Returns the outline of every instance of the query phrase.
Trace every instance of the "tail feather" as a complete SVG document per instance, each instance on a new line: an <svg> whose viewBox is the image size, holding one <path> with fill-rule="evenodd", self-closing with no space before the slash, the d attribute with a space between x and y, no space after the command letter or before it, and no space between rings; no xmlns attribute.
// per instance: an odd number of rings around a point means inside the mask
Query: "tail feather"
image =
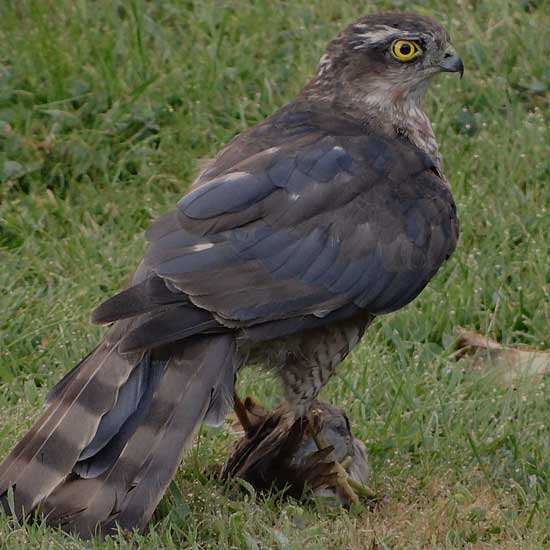
<svg viewBox="0 0 550 550"><path fill-rule="evenodd" d="M115 348L102 343L81 365L77 373L67 384L60 398L51 404L44 414L15 448L0 467L0 496L4 496L10 485L14 486L15 511L20 518L31 512L71 471L84 447L92 441L102 416L114 406L119 388L127 379L134 365L118 354Z"/></svg>
<svg viewBox="0 0 550 550"><path fill-rule="evenodd" d="M210 405L205 416L204 421L207 425L214 426L218 426L222 424L225 418L228 409L233 406L235 378L236 374L236 368L229 368L229 366L221 371L222 378L213 393L210 401Z"/></svg>
<svg viewBox="0 0 550 550"><path fill-rule="evenodd" d="M81 477L86 478L98 477L112 466L120 455L124 447L149 410L154 394L162 378L167 363L159 360L152 360L147 355L134 370L131 375L140 370L140 378L144 379L141 384L145 386L143 393L139 392L135 397L140 399L128 402L120 398L125 386L120 390L116 406L111 412L117 412L118 422L113 422L108 415L103 416L94 439L82 453L73 471ZM126 384L130 383L131 377Z"/></svg>
<svg viewBox="0 0 550 550"><path fill-rule="evenodd" d="M85 357L72 369L68 373L64 375L62 379L57 382L50 390L46 396L45 401L45 405L48 406L58 400L65 389L71 381L75 378L79 371L82 365L87 362L90 357L94 354L97 353L97 349L95 349Z"/></svg>
<svg viewBox="0 0 550 550"><path fill-rule="evenodd" d="M147 458L137 477L129 487L121 506L103 526L104 532L110 532L116 523L127 529L137 526L141 529L147 524L157 505L174 475L184 450L190 446L201 423L204 419L212 403L212 397L223 383L226 373L230 373L232 391L235 368L234 340L228 336L198 343L202 347L207 347L203 353L200 366L194 366L193 349L173 365L174 385L183 383L181 370L193 368L193 375L187 379L187 387L183 393L175 394L166 388L168 395L159 395L159 407L164 399L173 399L174 409L167 419L153 449L147 453ZM130 448L127 456L132 456ZM148 429L144 423L144 432Z"/></svg>
<svg viewBox="0 0 550 550"><path fill-rule="evenodd" d="M199 426L212 409L221 416L232 392L236 363L235 342L232 335L195 336L169 347L129 359L119 354L116 348L103 344L80 365L57 390L47 411L0 467L0 496L5 496L10 485L14 485L15 511L20 518L38 507L47 522L78 533L87 538L98 530L104 534L114 531L117 524L128 529L145 527L174 474L185 448L190 445Z"/></svg>
<svg viewBox="0 0 550 550"><path fill-rule="evenodd" d="M116 405L102 415L96 431L92 440L81 452L79 456L79 462L94 456L104 448L112 438L112 434L118 432L127 420L130 411L135 411L143 401L143 396L148 386L147 382L152 369L147 356L137 364L137 366L133 368L128 378L123 385L119 388L116 401Z"/></svg>

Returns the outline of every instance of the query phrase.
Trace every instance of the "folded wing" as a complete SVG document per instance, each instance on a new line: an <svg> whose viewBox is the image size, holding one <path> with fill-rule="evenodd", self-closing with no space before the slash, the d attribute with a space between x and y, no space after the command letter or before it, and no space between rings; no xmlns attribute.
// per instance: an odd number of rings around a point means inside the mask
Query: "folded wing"
<svg viewBox="0 0 550 550"><path fill-rule="evenodd" d="M248 327L306 317L319 319L364 308L375 315L402 308L419 293L455 248L458 232L455 209L450 193L437 174L429 157L404 142L389 141L373 135L328 135L320 131L307 138L263 150L206 181L183 197L175 210L153 224L148 233L150 245L144 261L145 268L158 277L173 291L180 291L195 305L210 312L222 325Z"/></svg>

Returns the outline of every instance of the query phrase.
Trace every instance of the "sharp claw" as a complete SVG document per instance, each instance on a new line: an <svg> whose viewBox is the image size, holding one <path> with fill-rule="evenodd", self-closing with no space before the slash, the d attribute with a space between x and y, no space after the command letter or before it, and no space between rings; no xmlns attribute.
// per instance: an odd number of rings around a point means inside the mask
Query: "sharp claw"
<svg viewBox="0 0 550 550"><path fill-rule="evenodd" d="M309 415L308 422L310 431L313 436L319 434L322 428L322 422L321 417L316 410L312 410Z"/></svg>
<svg viewBox="0 0 550 550"><path fill-rule="evenodd" d="M350 455L346 456L340 464L346 470L350 467L353 461L353 459Z"/></svg>
<svg viewBox="0 0 550 550"><path fill-rule="evenodd" d="M348 476L348 482L352 489L362 497L367 498L365 499L376 501L380 500L380 495L379 495L367 486L359 483L354 480Z"/></svg>
<svg viewBox="0 0 550 550"><path fill-rule="evenodd" d="M331 474L328 474L324 476L319 476L315 477L314 482L310 487L314 490L323 487L333 487L338 485L338 476L335 472Z"/></svg>
<svg viewBox="0 0 550 550"><path fill-rule="evenodd" d="M321 419L314 409L308 416L309 423L311 427L311 436L319 450L313 456L321 454L324 458L329 459L334 463L334 475L329 477L334 478L334 485L339 487L345 497L351 505L358 504L360 496L368 500L379 500L379 496L372 490L368 487L352 479L349 475L347 471L353 460L351 456L345 457L341 464L338 462L333 454L334 448L326 441L321 432Z"/></svg>
<svg viewBox="0 0 550 550"><path fill-rule="evenodd" d="M337 484L344 494L345 498L349 500L351 504L355 504L359 503L359 498L349 483L350 479L346 471L339 462L335 459L332 448L328 456L332 457L337 475ZM320 432L312 433L312 437L319 450L322 450L330 447ZM313 415L314 420L317 415Z"/></svg>
<svg viewBox="0 0 550 550"><path fill-rule="evenodd" d="M322 461L324 462L326 458L328 458L334 450L334 446L330 445L321 449L320 449L311 455L311 460L317 462Z"/></svg>

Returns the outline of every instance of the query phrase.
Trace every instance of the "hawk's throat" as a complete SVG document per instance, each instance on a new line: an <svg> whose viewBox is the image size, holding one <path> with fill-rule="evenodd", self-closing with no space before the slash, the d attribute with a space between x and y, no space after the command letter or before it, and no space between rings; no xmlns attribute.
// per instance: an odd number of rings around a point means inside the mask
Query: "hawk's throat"
<svg viewBox="0 0 550 550"><path fill-rule="evenodd" d="M430 78L418 79L418 75L414 75L407 79L399 74L379 76L367 73L364 77L348 81L337 74L331 57L326 54L321 59L317 74L304 89L303 94L311 100L330 104L330 108L366 122L388 136L403 135L419 148L431 156L439 169L442 169L439 148L429 119L424 108L424 98Z"/></svg>
<svg viewBox="0 0 550 550"><path fill-rule="evenodd" d="M425 80L412 87L406 82L388 86L388 80L369 79L366 83L362 94L356 96L355 102L357 108L364 112L366 117L377 122L377 126L381 127L386 132L393 132L404 136L419 148L431 156L441 170L441 157L436 139L429 119L424 107L424 97L428 82Z"/></svg>

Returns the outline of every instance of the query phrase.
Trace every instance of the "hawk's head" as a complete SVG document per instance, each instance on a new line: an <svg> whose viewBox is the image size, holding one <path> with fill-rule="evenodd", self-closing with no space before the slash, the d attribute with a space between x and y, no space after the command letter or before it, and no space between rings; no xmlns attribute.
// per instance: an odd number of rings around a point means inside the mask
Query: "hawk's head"
<svg viewBox="0 0 550 550"><path fill-rule="evenodd" d="M420 101L425 91L428 79L441 72L463 72L463 63L451 45L448 32L432 18L399 12L371 15L355 21L340 33L329 45L325 54L321 59L316 77L312 82L313 86L328 93L344 96L347 101L362 102L383 108L407 100Z"/></svg>

